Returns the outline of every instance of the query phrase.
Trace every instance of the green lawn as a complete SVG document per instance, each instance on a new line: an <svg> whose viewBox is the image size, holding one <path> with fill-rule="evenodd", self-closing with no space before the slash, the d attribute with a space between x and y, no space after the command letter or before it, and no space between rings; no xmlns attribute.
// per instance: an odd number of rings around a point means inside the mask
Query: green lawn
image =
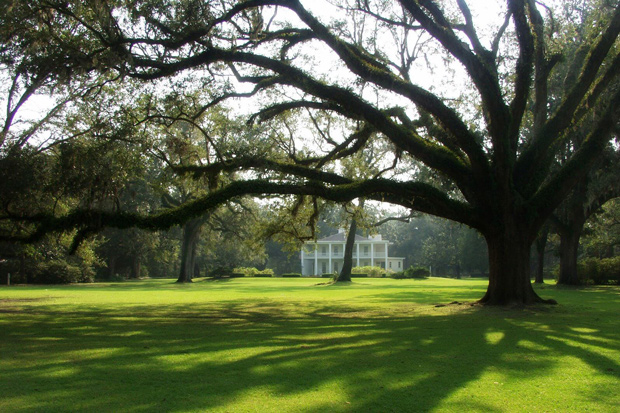
<svg viewBox="0 0 620 413"><path fill-rule="evenodd" d="M421 280L360 279L347 286L317 285L325 280L248 278L217 281L200 280L191 285L178 285L169 280L63 286L0 287L0 412L66 411L113 412L242 412L246 411L301 412L405 412L422 411L445 412L547 412L620 411L620 288L614 286L573 290L551 286L537 287L542 297L558 299L559 305L524 309L501 309L457 304L436 306L454 301L471 302L483 295L486 281L437 279Z"/></svg>

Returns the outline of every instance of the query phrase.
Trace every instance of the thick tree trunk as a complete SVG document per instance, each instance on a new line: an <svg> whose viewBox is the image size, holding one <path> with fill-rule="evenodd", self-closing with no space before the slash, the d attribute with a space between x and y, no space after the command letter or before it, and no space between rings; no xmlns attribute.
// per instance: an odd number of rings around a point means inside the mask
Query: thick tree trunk
<svg viewBox="0 0 620 413"><path fill-rule="evenodd" d="M577 265L579 242L583 225L580 226L576 225L571 227L562 229L559 234L560 236L560 271L558 280L558 284L567 285L579 285L580 282L577 271Z"/></svg>
<svg viewBox="0 0 620 413"><path fill-rule="evenodd" d="M192 282L195 268L195 263L197 246L199 239L203 220L201 219L192 219L185 224L183 228L183 239L180 253L181 255L181 262L179 275L177 282L181 283Z"/></svg>
<svg viewBox="0 0 620 413"><path fill-rule="evenodd" d="M512 229L485 235L488 246L489 258L489 283L487 292L479 302L488 305L500 305L546 303L554 303L553 299L547 302L537 295L532 286L530 276L530 256L531 240L515 223Z"/></svg>
<svg viewBox="0 0 620 413"><path fill-rule="evenodd" d="M546 245L549 231L546 225L545 226L537 238L535 242L535 246L537 259L537 263L535 277L535 283L544 283L544 262Z"/></svg>
<svg viewBox="0 0 620 413"><path fill-rule="evenodd" d="M352 260L352 256L356 233L357 224L355 219L352 220L347 237L345 246L343 267L336 280L338 282L351 281Z"/></svg>

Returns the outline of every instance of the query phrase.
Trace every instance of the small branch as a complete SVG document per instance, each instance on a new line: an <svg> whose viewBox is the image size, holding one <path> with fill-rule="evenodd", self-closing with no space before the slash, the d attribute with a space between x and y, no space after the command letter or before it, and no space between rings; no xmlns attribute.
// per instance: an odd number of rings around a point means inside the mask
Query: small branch
<svg viewBox="0 0 620 413"><path fill-rule="evenodd" d="M405 223L409 223L412 218L416 218L420 216L419 213L413 211L409 214L404 216L394 217L388 217L375 223L370 224L373 227L378 227L388 222L393 221L397 221Z"/></svg>

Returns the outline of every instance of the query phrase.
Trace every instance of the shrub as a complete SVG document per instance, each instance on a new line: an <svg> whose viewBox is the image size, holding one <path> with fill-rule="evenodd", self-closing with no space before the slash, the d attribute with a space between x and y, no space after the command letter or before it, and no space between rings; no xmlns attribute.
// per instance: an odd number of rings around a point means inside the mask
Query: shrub
<svg viewBox="0 0 620 413"><path fill-rule="evenodd" d="M620 285L620 256L617 257L602 259L600 265L600 270L602 274L605 274L608 282L613 282Z"/></svg>
<svg viewBox="0 0 620 413"><path fill-rule="evenodd" d="M364 273L351 273L351 278L364 278L368 277L368 274Z"/></svg>
<svg viewBox="0 0 620 413"><path fill-rule="evenodd" d="M258 270L257 268L251 267L237 267L232 270L231 276L234 277L272 277L274 274L273 270L271 269Z"/></svg>
<svg viewBox="0 0 620 413"><path fill-rule="evenodd" d="M391 278L398 279L422 279L427 278L431 275L428 269L424 267L414 267L412 266L402 272L397 272L390 275Z"/></svg>
<svg viewBox="0 0 620 413"><path fill-rule="evenodd" d="M412 266L405 270L405 275L409 278L421 279L428 278L430 275L428 268L422 267L414 267Z"/></svg>
<svg viewBox="0 0 620 413"><path fill-rule="evenodd" d="M232 268L223 266L221 266L215 268L208 272L208 276L215 278L219 278L231 276L233 272Z"/></svg>
<svg viewBox="0 0 620 413"><path fill-rule="evenodd" d="M408 278L406 277L404 272L400 271L401 272L396 272L391 274L390 277L394 279L404 279Z"/></svg>
<svg viewBox="0 0 620 413"><path fill-rule="evenodd" d="M271 269L268 268L261 271L256 272L254 275L254 277L273 277L274 275L274 271Z"/></svg>
<svg viewBox="0 0 620 413"><path fill-rule="evenodd" d="M284 273L286 274L282 274L281 277L289 278L300 277L301 277L301 274L299 273Z"/></svg>
<svg viewBox="0 0 620 413"><path fill-rule="evenodd" d="M70 263L63 259L58 259L45 262L39 262L35 267L33 273L33 282L40 284L64 284L82 282L92 282L94 279L94 270L89 267L83 267Z"/></svg>
<svg viewBox="0 0 620 413"><path fill-rule="evenodd" d="M375 266L363 266L359 267L356 267L352 268L352 275L353 277L353 273L358 274L366 274L367 277L371 277L380 278L385 273L385 269Z"/></svg>
<svg viewBox="0 0 620 413"><path fill-rule="evenodd" d="M620 283L620 256L618 257L601 259L593 258L587 258L578 262L577 270L580 281L585 284L606 284L611 282L616 283Z"/></svg>
<svg viewBox="0 0 620 413"><path fill-rule="evenodd" d="M240 277L246 276L248 277L252 277L256 275L259 271L259 270L253 267L235 267L232 272L233 276Z"/></svg>
<svg viewBox="0 0 620 413"><path fill-rule="evenodd" d="M125 276L121 274L116 273L111 275L106 275L106 278L103 279L107 282L121 282L126 280L126 278Z"/></svg>
<svg viewBox="0 0 620 413"><path fill-rule="evenodd" d="M321 278L330 278L334 279L336 278L338 274L330 273L323 273L321 276Z"/></svg>
<svg viewBox="0 0 620 413"><path fill-rule="evenodd" d="M80 268L81 272L81 276L78 282L88 283L93 282L94 282L96 274L96 272L94 268L90 266L82 265Z"/></svg>

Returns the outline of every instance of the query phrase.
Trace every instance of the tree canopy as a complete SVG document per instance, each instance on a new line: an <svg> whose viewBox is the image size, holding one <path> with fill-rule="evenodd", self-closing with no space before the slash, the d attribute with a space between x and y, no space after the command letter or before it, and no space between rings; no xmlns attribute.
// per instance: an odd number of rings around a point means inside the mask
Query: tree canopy
<svg viewBox="0 0 620 413"><path fill-rule="evenodd" d="M61 216L26 217L36 226L34 235L73 228L88 232L104 226L162 228L185 222L236 197L278 195L323 198L341 203L365 197L460 222L479 231L487 240L489 255L489 289L480 302L494 304L541 302L529 283L530 247L542 225L588 170L609 142L612 131L618 127L620 58L618 51L620 8L617 1L600 1L597 19L581 22L592 27L575 50L563 51L552 5L532 0L506 0L495 21L487 23L464 1L400 0L395 2L350 0L308 2L296 0L198 1L126 0L48 1L13 2L2 14L2 65L23 91L43 77L49 92L73 98L73 87L113 82L120 89L149 91L149 99L130 96L110 105L142 106L142 113L133 124L122 122L115 129L129 137L154 119L182 120L205 130L196 120L208 109L225 104L247 118L248 130L235 150L219 150L217 141L209 141L212 156L196 164L171 166L176 173L213 177L243 170L234 181L223 183L209 193L179 207L154 215L80 208ZM389 147L382 173L362 178L346 175L341 161L378 144ZM592 124L580 145L557 169L555 159L572 130L587 119ZM549 85L561 60L565 61L562 87L551 92ZM101 88L83 96L95 100L109 92ZM2 144L9 142L10 128L5 127ZM191 103L177 106L178 96Z"/></svg>

